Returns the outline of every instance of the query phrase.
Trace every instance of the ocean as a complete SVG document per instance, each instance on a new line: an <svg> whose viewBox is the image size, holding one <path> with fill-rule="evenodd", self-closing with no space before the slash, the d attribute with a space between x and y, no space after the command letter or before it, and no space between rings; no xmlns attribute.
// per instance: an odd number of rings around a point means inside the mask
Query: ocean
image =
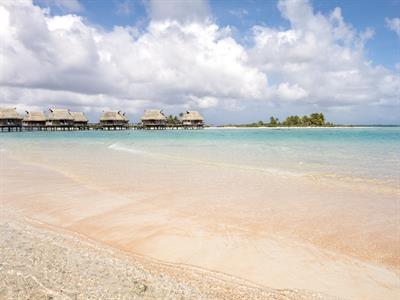
<svg viewBox="0 0 400 300"><path fill-rule="evenodd" d="M200 164L205 163L229 165L240 168L251 168L258 171L273 173L278 175L307 176L320 176L362 180L378 180L393 184L398 183L400 172L400 127L370 127L366 128L282 128L276 129L264 128L187 130L141 131L137 130L123 131L31 132L1 134L0 139L2 148L15 147L9 149L28 151L32 148L48 145L47 149L59 148L64 149L70 147L86 149L85 147L95 145L100 148L116 151L124 151L133 155L140 156L167 157L172 160L185 160Z"/></svg>

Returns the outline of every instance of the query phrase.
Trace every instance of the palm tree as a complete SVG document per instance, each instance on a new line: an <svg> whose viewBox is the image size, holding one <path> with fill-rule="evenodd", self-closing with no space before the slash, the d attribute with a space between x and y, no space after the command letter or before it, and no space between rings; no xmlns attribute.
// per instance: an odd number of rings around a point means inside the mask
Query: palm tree
<svg viewBox="0 0 400 300"><path fill-rule="evenodd" d="M174 122L174 117L171 115L169 115L167 119L167 123L169 124L173 124Z"/></svg>

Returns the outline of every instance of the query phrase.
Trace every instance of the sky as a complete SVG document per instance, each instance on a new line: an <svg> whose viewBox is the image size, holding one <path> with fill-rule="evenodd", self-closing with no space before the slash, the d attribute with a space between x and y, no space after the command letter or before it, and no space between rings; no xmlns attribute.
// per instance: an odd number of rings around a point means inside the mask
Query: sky
<svg viewBox="0 0 400 300"><path fill-rule="evenodd" d="M91 121L96 121L104 110L123 110L133 122L138 122L145 109L160 108L167 115L189 110L199 110L209 124L246 123L262 120L267 122L272 115L282 120L288 116L323 112L329 121L341 124L400 124L400 0L351 1L337 0L217 0L106 0L0 0L0 106L15 107L22 113L26 110L41 111L51 108L68 108L72 111L84 111Z"/></svg>

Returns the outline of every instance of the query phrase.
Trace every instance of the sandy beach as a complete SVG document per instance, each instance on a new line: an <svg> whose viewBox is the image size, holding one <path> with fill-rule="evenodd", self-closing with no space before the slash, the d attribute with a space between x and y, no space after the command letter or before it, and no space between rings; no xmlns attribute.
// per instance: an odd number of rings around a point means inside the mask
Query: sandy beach
<svg viewBox="0 0 400 300"><path fill-rule="evenodd" d="M2 230L20 231L21 226L28 226L35 241L29 246L35 250L41 238L62 230L63 236L58 245L71 234L79 239L84 238L129 256L150 258L170 266L207 273L218 280L209 284L219 290L221 279L231 290L238 291L231 285L238 280L249 290L227 296L194 288L184 276L176 280L186 288L177 291L171 286L145 293L146 297L166 298L283 299L305 299L337 297L343 299L396 299L400 294L399 276L398 209L398 189L378 181L356 181L308 176L271 175L255 168L236 166L204 160L198 160L128 151L117 151L112 147L102 148L95 144L66 151L48 144L47 149L31 144L28 154L24 147L11 147L2 153L1 174L8 174L1 177L2 223L12 224L15 219L24 224ZM78 292L85 300L96 288L92 286L93 291L80 288ZM37 235L38 223L41 231L44 224L48 233ZM3 242L14 250L22 247ZM77 290L76 282L65 289ZM76 279L84 286L87 278ZM158 279L151 279L152 285L158 285ZM86 250L73 247L82 255ZM109 298L124 299L115 294ZM48 262L61 257L49 257ZM6 255L2 260L7 262L10 258ZM281 289L290 294L281 295ZM116 253L107 252L112 258ZM114 269L111 264L103 267ZM209 285L200 280L200 285ZM103 293L117 293L111 290Z"/></svg>
<svg viewBox="0 0 400 300"><path fill-rule="evenodd" d="M14 215L7 214L3 211L0 227L0 299L158 299L319 299L334 299L326 295L300 290L275 290L253 284L224 274L212 272L184 265L165 263L140 256L128 254L103 245L79 235L64 231L36 221L27 219L21 219Z"/></svg>

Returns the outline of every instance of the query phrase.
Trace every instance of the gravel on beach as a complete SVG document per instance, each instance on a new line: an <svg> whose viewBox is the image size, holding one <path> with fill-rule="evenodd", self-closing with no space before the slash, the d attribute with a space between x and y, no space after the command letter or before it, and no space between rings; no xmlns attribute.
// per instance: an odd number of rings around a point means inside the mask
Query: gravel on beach
<svg viewBox="0 0 400 300"><path fill-rule="evenodd" d="M265 288L227 275L185 265L165 263L148 258L124 253L85 238L31 221L3 215L0 219L0 299L43 299L47 300L70 299L227 299L333 299L321 294L302 290L278 290Z"/></svg>

